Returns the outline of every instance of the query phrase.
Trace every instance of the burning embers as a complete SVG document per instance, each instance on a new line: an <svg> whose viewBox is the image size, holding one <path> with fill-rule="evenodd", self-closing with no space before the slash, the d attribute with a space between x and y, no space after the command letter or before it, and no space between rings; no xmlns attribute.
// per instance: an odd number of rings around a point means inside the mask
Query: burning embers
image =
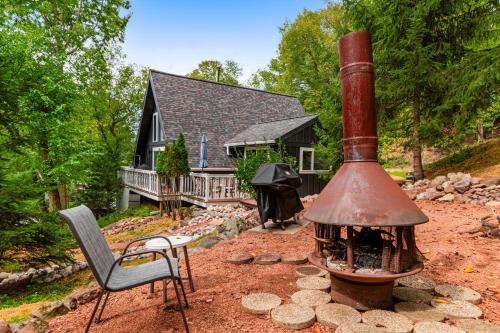
<svg viewBox="0 0 500 333"><path fill-rule="evenodd" d="M407 196L377 162L377 134L374 86L374 72L372 60L370 36L368 32L355 32L346 35L339 40L340 74L342 86L343 142L344 163L305 214L305 218L315 223L316 248L309 258L312 263L331 272L332 286L332 298L336 301L350 305L362 310L390 306L392 302L392 292L393 282L396 278L417 273L423 268L415 243L414 226L429 220Z"/></svg>

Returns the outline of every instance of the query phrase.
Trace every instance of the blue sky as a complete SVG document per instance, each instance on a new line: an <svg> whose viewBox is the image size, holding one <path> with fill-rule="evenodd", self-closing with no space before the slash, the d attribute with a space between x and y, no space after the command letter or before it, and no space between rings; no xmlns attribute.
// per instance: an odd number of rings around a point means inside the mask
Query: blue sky
<svg viewBox="0 0 500 333"><path fill-rule="evenodd" d="M132 16L126 30L126 39L123 48L129 62L172 73L184 75L194 69L200 61L207 59L227 60L231 59L237 61L243 69L243 80L248 79L257 69L265 67L271 58L275 56L280 39L278 28L288 19L292 20L305 8L315 10L325 6L325 0L198 0L132 0Z"/></svg>

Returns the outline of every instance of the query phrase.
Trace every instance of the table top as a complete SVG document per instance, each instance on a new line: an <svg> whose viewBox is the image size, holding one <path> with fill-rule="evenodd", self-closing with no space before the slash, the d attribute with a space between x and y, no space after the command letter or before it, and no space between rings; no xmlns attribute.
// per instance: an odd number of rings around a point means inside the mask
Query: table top
<svg viewBox="0 0 500 333"><path fill-rule="evenodd" d="M153 250L161 250L168 249L171 247L170 246L166 240L162 238L153 238L145 243L145 247L148 249ZM190 243L193 239L192 237L188 236L175 235L173 236L169 236L165 237L168 238L171 243L173 248L178 248L186 245Z"/></svg>

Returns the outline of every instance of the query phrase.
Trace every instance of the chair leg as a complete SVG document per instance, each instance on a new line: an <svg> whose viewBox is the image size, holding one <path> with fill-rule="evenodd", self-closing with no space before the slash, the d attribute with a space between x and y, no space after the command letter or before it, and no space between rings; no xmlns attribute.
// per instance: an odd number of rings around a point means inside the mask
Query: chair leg
<svg viewBox="0 0 500 333"><path fill-rule="evenodd" d="M107 291L105 296L104 301L98 314L96 318L95 323L99 323L101 321L101 317L108 300L110 293L111 292Z"/></svg>
<svg viewBox="0 0 500 333"><path fill-rule="evenodd" d="M87 333L88 333L89 330L95 315L101 301L103 294L103 292L101 292L98 297L96 304L93 310L90 318L87 324L86 328L84 332Z"/></svg>
<svg viewBox="0 0 500 333"><path fill-rule="evenodd" d="M167 282L165 278L162 282L163 282L163 299L164 303L167 303Z"/></svg>
<svg viewBox="0 0 500 333"><path fill-rule="evenodd" d="M186 333L189 333L189 330L187 322L182 304L181 297L180 297L176 282L176 281L175 277L172 281L176 295L181 313Z"/></svg>
<svg viewBox="0 0 500 333"><path fill-rule="evenodd" d="M181 276L180 278L179 276L179 283L181 287L181 289L184 299L186 309L190 307L189 306L186 295L182 280Z"/></svg>

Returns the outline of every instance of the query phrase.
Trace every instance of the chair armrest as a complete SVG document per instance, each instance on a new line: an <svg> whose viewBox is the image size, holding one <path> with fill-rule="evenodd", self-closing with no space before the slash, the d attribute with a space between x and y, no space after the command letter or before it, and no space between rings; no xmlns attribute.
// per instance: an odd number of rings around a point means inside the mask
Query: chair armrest
<svg viewBox="0 0 500 333"><path fill-rule="evenodd" d="M122 256L125 255L129 247L133 244L140 241L152 239L156 238L160 238L165 239L168 243L170 247L171 250L173 250L173 247L171 242L167 237L159 235L155 235L157 236L147 236L135 239L128 243L124 249L122 253Z"/></svg>
<svg viewBox="0 0 500 333"><path fill-rule="evenodd" d="M174 274L172 266L170 259L167 254L161 251L155 250L145 250L147 251L143 251L135 253L126 254L119 257L114 261L107 275L106 279L104 283L104 289L106 289L110 278L116 266L116 265L120 265L124 258L131 257L144 254L154 253L162 256L166 259L171 276L174 277Z"/></svg>

